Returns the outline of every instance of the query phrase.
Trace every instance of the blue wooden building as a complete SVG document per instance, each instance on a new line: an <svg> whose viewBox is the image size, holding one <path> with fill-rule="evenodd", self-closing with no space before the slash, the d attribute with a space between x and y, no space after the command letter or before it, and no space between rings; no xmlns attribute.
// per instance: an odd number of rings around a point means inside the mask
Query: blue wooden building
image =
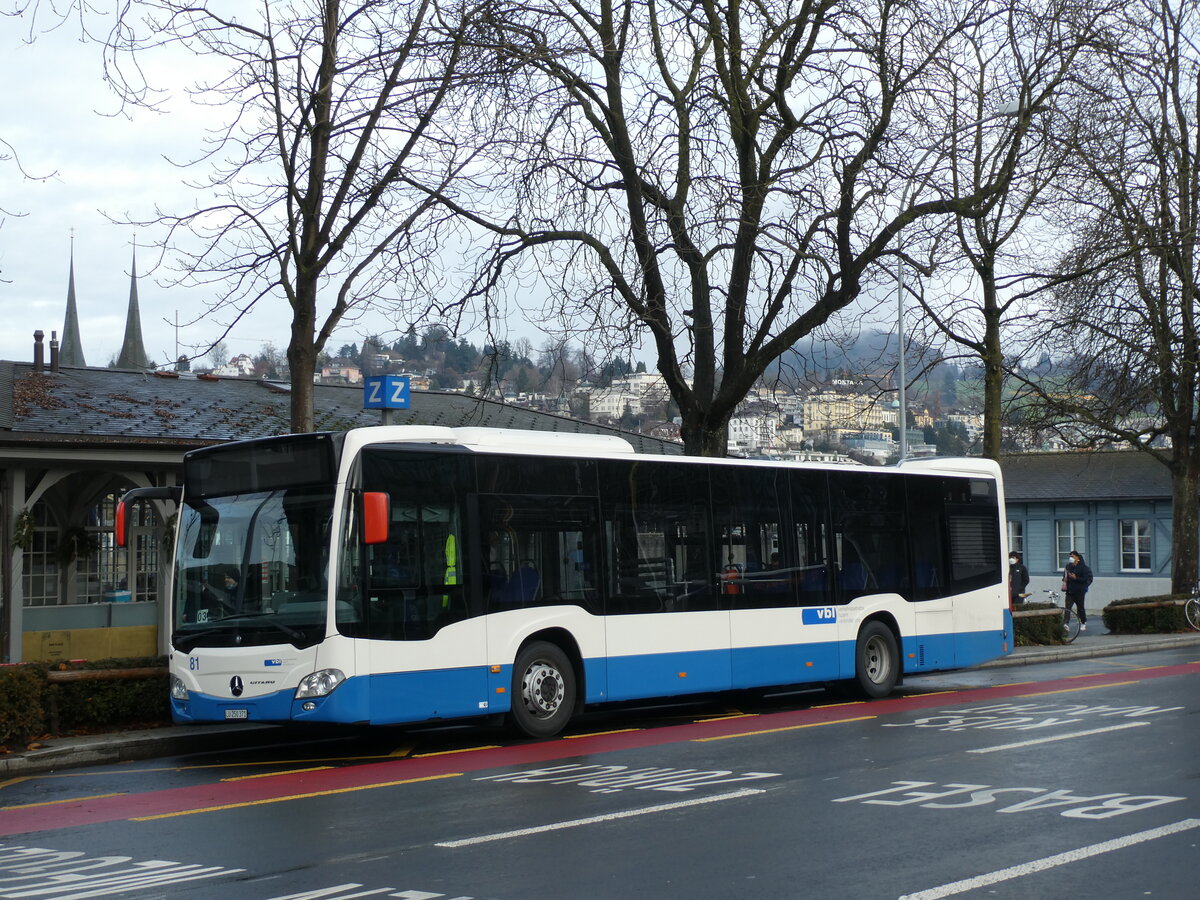
<svg viewBox="0 0 1200 900"><path fill-rule="evenodd" d="M1004 474L1010 548L1021 551L1031 576L1030 592L1059 587L1067 556L1073 548L1083 554L1095 577L1087 605L1094 610L1115 599L1164 593L1170 590L1172 511L1171 477L1167 467L1144 452L1130 451L1037 453L1005 456L1000 462Z"/></svg>

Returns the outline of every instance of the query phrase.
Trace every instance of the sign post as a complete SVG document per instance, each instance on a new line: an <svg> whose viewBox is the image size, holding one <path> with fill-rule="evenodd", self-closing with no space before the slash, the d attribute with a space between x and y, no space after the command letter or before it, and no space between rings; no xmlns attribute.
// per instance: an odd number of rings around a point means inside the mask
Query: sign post
<svg viewBox="0 0 1200 900"><path fill-rule="evenodd" d="M363 383L363 409L381 409L381 424L392 425L390 411L394 409L409 409L411 404L410 389L410 380L408 376L384 375L365 377Z"/></svg>

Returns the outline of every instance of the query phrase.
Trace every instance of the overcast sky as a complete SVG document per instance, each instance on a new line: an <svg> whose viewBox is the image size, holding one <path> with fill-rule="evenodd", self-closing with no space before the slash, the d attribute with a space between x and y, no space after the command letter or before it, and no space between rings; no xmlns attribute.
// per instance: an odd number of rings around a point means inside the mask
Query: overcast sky
<svg viewBox="0 0 1200 900"><path fill-rule="evenodd" d="M138 287L144 346L153 361L167 361L182 353L215 340L224 329L212 319L175 331L174 322L187 323L203 306L206 295L202 290L162 286L169 273L154 270L161 232L112 223L109 218L150 219L156 204L174 211L190 209L190 193L182 184L188 173L163 158L185 159L199 146L204 133L206 109L193 105L180 91L169 116L139 111L131 117L117 115L117 99L104 85L100 46L79 41L77 29L69 24L27 43L27 24L0 15L0 77L8 87L0 120L0 136L19 153L20 169L13 160L0 161L0 248L0 360L31 360L34 330L63 333L73 228L76 293L84 355L89 366L106 366L120 351L127 313L133 243L138 242ZM225 341L228 354L255 353L269 340L282 351L288 342L289 309L281 300L242 321ZM366 318L336 333L329 348L332 352L374 330L385 332L390 323ZM544 338L525 325L520 331L539 346ZM151 74L160 81L171 73L160 70ZM195 71L193 61L179 71ZM483 336L467 335L478 345Z"/></svg>

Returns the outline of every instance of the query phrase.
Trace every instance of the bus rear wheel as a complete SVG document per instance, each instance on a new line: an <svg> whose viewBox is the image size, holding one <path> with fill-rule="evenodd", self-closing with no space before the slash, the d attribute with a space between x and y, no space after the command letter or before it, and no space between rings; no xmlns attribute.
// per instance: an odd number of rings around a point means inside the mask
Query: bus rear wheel
<svg viewBox="0 0 1200 900"><path fill-rule="evenodd" d="M859 689L870 698L876 699L888 696L896 686L899 677L900 661L896 638L890 628L878 621L871 621L859 632L856 648L856 682Z"/></svg>
<svg viewBox="0 0 1200 900"><path fill-rule="evenodd" d="M519 651L513 671L512 700L510 723L518 731L532 738L545 738L554 736L564 729L573 712L576 700L576 680L574 671L565 653L557 645L547 642L533 642Z"/></svg>

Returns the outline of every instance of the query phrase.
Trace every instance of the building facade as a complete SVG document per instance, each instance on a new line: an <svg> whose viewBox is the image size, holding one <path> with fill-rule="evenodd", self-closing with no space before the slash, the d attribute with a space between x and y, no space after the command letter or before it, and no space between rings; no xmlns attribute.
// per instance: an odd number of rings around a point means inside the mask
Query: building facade
<svg viewBox="0 0 1200 900"><path fill-rule="evenodd" d="M1112 600L1169 593L1172 555L1172 495L1170 475L1166 467L1145 452L1131 451L1012 454L1001 459L1005 485L1010 549L1020 551L1031 576L1030 592L1037 596L1042 590L1059 588L1068 553L1078 549L1096 577L1088 596L1088 607L1098 609Z"/></svg>

